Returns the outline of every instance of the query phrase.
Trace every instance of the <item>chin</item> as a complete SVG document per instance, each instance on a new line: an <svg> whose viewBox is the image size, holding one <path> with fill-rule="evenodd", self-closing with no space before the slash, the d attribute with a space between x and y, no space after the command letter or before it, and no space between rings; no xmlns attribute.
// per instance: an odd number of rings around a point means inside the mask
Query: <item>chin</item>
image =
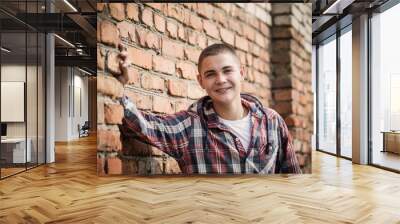
<svg viewBox="0 0 400 224"><path fill-rule="evenodd" d="M222 95L212 94L214 95L210 95L210 96L214 102L217 102L221 104L228 104L232 103L235 99L234 95L232 94L226 94Z"/></svg>

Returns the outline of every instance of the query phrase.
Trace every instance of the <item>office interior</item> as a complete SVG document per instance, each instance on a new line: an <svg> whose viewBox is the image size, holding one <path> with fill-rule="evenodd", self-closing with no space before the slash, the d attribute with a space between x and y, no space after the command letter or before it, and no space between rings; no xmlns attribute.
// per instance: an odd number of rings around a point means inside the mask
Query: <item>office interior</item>
<svg viewBox="0 0 400 224"><path fill-rule="evenodd" d="M313 75L315 95L314 116L315 123L314 127L315 133L313 140L316 150L353 161L358 164L365 164L400 173L400 101L398 97L400 93L400 66L398 62L397 55L400 50L398 42L400 35L397 24L400 20L400 4L396 1L315 1L313 5Z"/></svg>
<svg viewBox="0 0 400 224"><path fill-rule="evenodd" d="M55 153L55 143L66 143L87 136L96 132L96 60L95 52L96 40L96 1L76 1L73 5L67 1L33 0L1 0L0 5L0 44L1 50L0 61L1 101L0 112L1 134L0 157L0 178L3 179L44 164L56 162Z"/></svg>

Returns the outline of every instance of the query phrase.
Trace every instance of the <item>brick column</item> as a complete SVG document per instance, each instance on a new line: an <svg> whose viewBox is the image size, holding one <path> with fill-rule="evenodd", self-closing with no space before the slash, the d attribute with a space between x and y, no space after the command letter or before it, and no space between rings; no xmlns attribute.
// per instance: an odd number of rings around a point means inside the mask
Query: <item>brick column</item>
<svg viewBox="0 0 400 224"><path fill-rule="evenodd" d="M272 65L273 71L272 92L274 103L273 108L282 115L286 122L294 139L293 142L297 153L298 159L305 173L311 173L311 138L313 131L313 102L311 64L311 54L312 50L311 37L311 3L305 4L273 4L272 9L273 20L272 35Z"/></svg>

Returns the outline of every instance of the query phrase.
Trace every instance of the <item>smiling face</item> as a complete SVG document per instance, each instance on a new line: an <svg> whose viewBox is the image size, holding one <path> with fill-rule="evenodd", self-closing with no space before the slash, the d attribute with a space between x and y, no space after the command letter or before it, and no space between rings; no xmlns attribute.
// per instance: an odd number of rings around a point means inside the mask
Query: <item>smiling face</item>
<svg viewBox="0 0 400 224"><path fill-rule="evenodd" d="M240 65L238 58L232 54L228 52L222 52L215 55L205 57L201 63L199 71L200 73L197 78L201 86L207 93L210 96L214 103L223 104L230 104L234 102L240 102L241 82L244 75L243 69Z"/></svg>

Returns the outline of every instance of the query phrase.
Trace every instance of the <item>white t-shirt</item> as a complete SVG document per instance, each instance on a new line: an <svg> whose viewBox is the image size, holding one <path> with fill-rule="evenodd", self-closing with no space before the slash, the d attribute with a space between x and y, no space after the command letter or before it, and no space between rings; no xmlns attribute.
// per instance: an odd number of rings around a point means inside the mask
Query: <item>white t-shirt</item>
<svg viewBox="0 0 400 224"><path fill-rule="evenodd" d="M239 120L226 120L218 116L221 122L230 128L234 134L236 136L239 138L245 150L248 150L250 144L251 132L251 125L250 112L248 112L247 116Z"/></svg>

